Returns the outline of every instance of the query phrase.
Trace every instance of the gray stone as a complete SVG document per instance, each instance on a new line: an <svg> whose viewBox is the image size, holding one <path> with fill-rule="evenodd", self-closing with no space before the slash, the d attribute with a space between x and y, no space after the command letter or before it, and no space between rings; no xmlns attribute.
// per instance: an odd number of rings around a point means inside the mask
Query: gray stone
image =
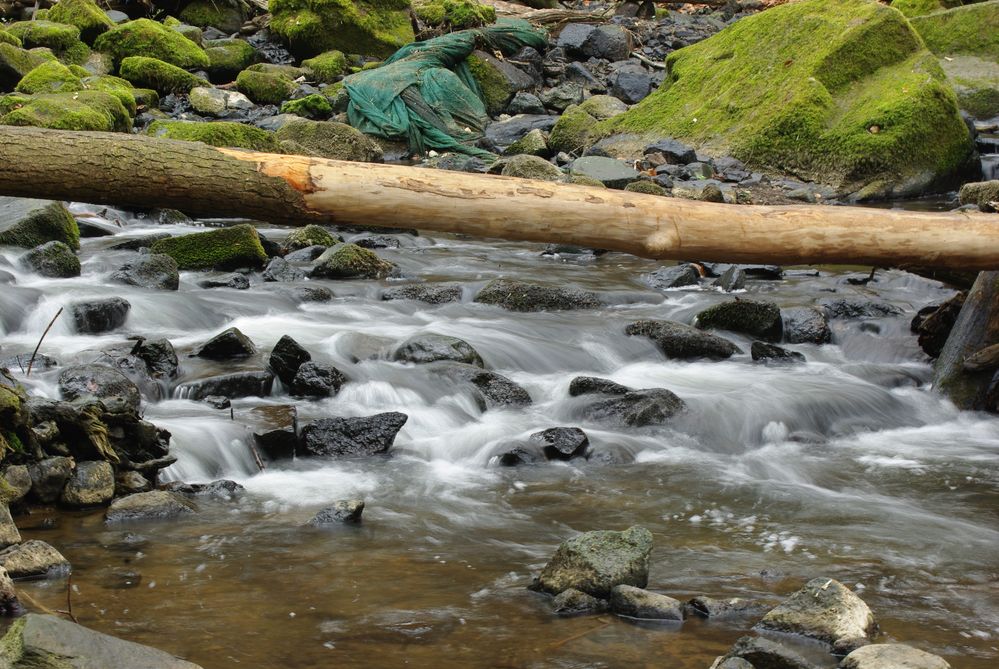
<svg viewBox="0 0 999 669"><path fill-rule="evenodd" d="M25 465L10 465L3 471L3 476L8 488L7 500L9 504L13 504L22 500L31 490L32 482L28 467Z"/></svg>
<svg viewBox="0 0 999 669"><path fill-rule="evenodd" d="M710 669L756 669L751 663L744 659L737 657L730 657L726 658L718 658L715 663L713 663Z"/></svg>
<svg viewBox="0 0 999 669"><path fill-rule="evenodd" d="M4 503L0 505L0 549L21 542L21 536L19 531L11 516L8 504ZM2 596L0 596L0 605L2 605ZM2 595L2 588L0 588L0 595Z"/></svg>
<svg viewBox="0 0 999 669"><path fill-rule="evenodd" d="M305 272L291 265L285 258L275 257L270 260L263 272L262 277L265 282L292 282L299 281L305 278ZM322 249L325 253L325 247L317 247Z"/></svg>
<svg viewBox="0 0 999 669"><path fill-rule="evenodd" d="M832 644L843 638L872 638L877 629L875 618L868 606L854 593L834 579L817 578L812 580L764 616L758 625L761 629L802 635Z"/></svg>
<svg viewBox="0 0 999 669"><path fill-rule="evenodd" d="M661 153L669 164L684 165L697 161L695 149L677 140L667 138L654 143L645 148L644 153L647 155L654 153Z"/></svg>
<svg viewBox="0 0 999 669"><path fill-rule="evenodd" d="M806 361L805 356L798 352L790 351L776 345L758 341L754 341L751 346L751 356L754 361L769 363L802 363Z"/></svg>
<svg viewBox="0 0 999 669"><path fill-rule="evenodd" d="M613 62L627 59L630 55L633 48L631 34L627 29L618 25L610 24L598 27L588 35L581 49L582 54L586 56L606 59Z"/></svg>
<svg viewBox="0 0 999 669"><path fill-rule="evenodd" d="M592 394L623 395L633 390L625 386L609 380L596 377L575 377L570 383L568 391L570 396L576 396Z"/></svg>
<svg viewBox="0 0 999 669"><path fill-rule="evenodd" d="M889 303L863 298L828 298L819 301L819 305L828 315L832 319L840 318L861 319L881 318L899 315L903 313L902 309Z"/></svg>
<svg viewBox="0 0 999 669"><path fill-rule="evenodd" d="M571 62L566 66L564 77L566 81L572 82L581 86L585 89L603 89L603 85L600 80L595 77L586 66L579 62Z"/></svg>
<svg viewBox="0 0 999 669"><path fill-rule="evenodd" d="M346 376L338 369L331 365L320 364L314 361L307 361L300 365L290 385L290 393L295 396L326 397L336 395L347 380Z"/></svg>
<svg viewBox="0 0 999 669"><path fill-rule="evenodd" d="M607 602L574 588L568 588L555 596L552 603L553 612L562 615L574 615L603 612L607 607Z"/></svg>
<svg viewBox="0 0 999 669"><path fill-rule="evenodd" d="M162 290L177 290L179 285L179 274L177 262L170 256L163 254L150 254L125 264L112 273L109 278L114 282L146 288Z"/></svg>
<svg viewBox="0 0 999 669"><path fill-rule="evenodd" d="M501 151L518 140L532 130L537 129L547 132L551 130L558 120L558 116L548 115L520 114L505 120L492 123L486 128L486 138Z"/></svg>
<svg viewBox="0 0 999 669"><path fill-rule="evenodd" d="M313 526L322 526L336 524L357 524L361 522L361 516L365 506L365 501L358 499L336 501L333 505L320 510L308 523Z"/></svg>
<svg viewBox="0 0 999 669"><path fill-rule="evenodd" d="M386 289L381 295L381 300L396 300L405 299L425 302L429 304L441 304L460 301L462 294L462 287L458 284L416 284Z"/></svg>
<svg viewBox="0 0 999 669"><path fill-rule="evenodd" d="M296 452L298 443L297 430L297 409L293 404L284 405L264 405L255 407L248 412L249 424L257 448L269 458L274 459L293 458Z"/></svg>
<svg viewBox="0 0 999 669"><path fill-rule="evenodd" d="M58 241L74 248L78 247L78 227L73 217L62 202L27 198L0 197L0 245L10 245L25 248L33 248L51 241Z"/></svg>
<svg viewBox="0 0 999 669"><path fill-rule="evenodd" d="M99 633L54 615L43 615L31 613L15 622L0 643L6 651L2 658L11 669L27 669L31 667L40 667L66 669L201 669L198 665L185 661L159 650Z"/></svg>
<svg viewBox="0 0 999 669"><path fill-rule="evenodd" d="M290 386L299 368L303 364L311 360L311 354L291 337L284 334L275 345L270 354L268 362L268 366L285 386Z"/></svg>
<svg viewBox="0 0 999 669"><path fill-rule="evenodd" d="M53 457L44 459L30 465L28 469L31 480L31 496L40 503L46 504L54 502L58 499L73 470L73 460L66 457Z"/></svg>
<svg viewBox="0 0 999 669"><path fill-rule="evenodd" d="M728 653L727 658L738 658L748 661L754 669L821 669L819 666L792 649L780 643L766 638L745 636L739 639Z"/></svg>
<svg viewBox="0 0 999 669"><path fill-rule="evenodd" d="M706 618L719 619L739 617L754 615L761 615L769 607L759 601L736 597L723 599L704 596L699 596L688 600L685 606L685 612L689 615L694 615Z"/></svg>
<svg viewBox="0 0 999 669"><path fill-rule="evenodd" d="M581 457L585 455L589 445L588 437L582 429L575 427L554 427L530 435L531 441L540 446L543 453L548 460L569 460L576 457Z"/></svg>
<svg viewBox="0 0 999 669"><path fill-rule="evenodd" d="M609 188L622 189L630 183L639 179L640 175L632 166L616 159L599 156L584 156L573 161L569 167L570 174L588 177L599 181Z"/></svg>
<svg viewBox="0 0 999 669"><path fill-rule="evenodd" d="M97 334L116 329L124 324L131 306L127 300L119 297L114 297L105 299L71 303L70 308L76 331L82 334Z"/></svg>
<svg viewBox="0 0 999 669"><path fill-rule="evenodd" d="M70 572L70 563L54 548L41 540L29 540L20 544L9 547L0 552L0 566L6 569L11 578L58 578Z"/></svg>
<svg viewBox="0 0 999 669"><path fill-rule="evenodd" d="M556 46L564 49L571 55L582 55L582 49L587 40L596 29L594 26L586 23L569 23L562 28L556 41Z"/></svg>
<svg viewBox="0 0 999 669"><path fill-rule="evenodd" d="M446 360L474 365L478 367L484 367L483 360L475 349L464 340L454 337L432 333L427 333L413 336L398 346L391 354L392 360L422 364Z"/></svg>
<svg viewBox="0 0 999 669"><path fill-rule="evenodd" d="M67 401L118 398L124 400L129 407L137 411L141 403L141 396L137 385L117 369L109 366L97 364L90 364L66 368L59 376L59 388L63 399Z"/></svg>
<svg viewBox="0 0 999 669"><path fill-rule="evenodd" d="M912 647L900 644L871 644L854 650L841 661L838 669L950 669L951 665L940 657Z"/></svg>
<svg viewBox="0 0 999 669"><path fill-rule="evenodd" d="M823 344L831 342L832 334L827 318L822 310L812 307L799 307L782 310L782 320L784 324L784 340L789 343L800 343Z"/></svg>
<svg viewBox="0 0 999 669"><path fill-rule="evenodd" d="M526 154L519 154L506 159L501 174L506 176L547 181L558 181L563 175L562 170L539 156Z"/></svg>
<svg viewBox="0 0 999 669"><path fill-rule="evenodd" d="M18 598L16 589L12 580L6 569L0 566L0 616L7 617L12 617L17 616L24 612Z"/></svg>
<svg viewBox="0 0 999 669"><path fill-rule="evenodd" d="M653 87L652 78L644 67L634 64L626 64L617 69L610 79L611 85L610 94L628 104L634 104L647 97Z"/></svg>
<svg viewBox="0 0 999 669"><path fill-rule="evenodd" d="M344 457L367 456L386 453L391 447L398 432L408 420L406 414L395 412L388 412L366 417L336 418L319 419L308 424L302 429L301 442L301 453L307 455L338 458Z"/></svg>
<svg viewBox="0 0 999 669"><path fill-rule="evenodd" d="M557 595L570 587L600 598L607 598L615 586L624 584L644 588L648 582L649 559L653 545L651 533L645 528L634 526L622 532L614 531L593 531L584 533L563 542L543 569L533 588Z"/></svg>
<svg viewBox="0 0 999 669"><path fill-rule="evenodd" d="M234 326L213 337L194 351L191 355L216 360L224 360L248 357L253 355L258 351L251 340Z"/></svg>
<svg viewBox="0 0 999 669"><path fill-rule="evenodd" d="M617 585L611 590L609 599L610 609L613 613L634 618L660 620L683 621L683 607L681 602L673 598L629 585Z"/></svg>
<svg viewBox="0 0 999 669"><path fill-rule="evenodd" d="M188 95L188 100L193 110L203 115L214 116L220 116L226 111L227 105L228 92L218 89L210 87L196 87L191 89Z"/></svg>
<svg viewBox="0 0 999 669"><path fill-rule="evenodd" d="M169 520L197 513L198 507L195 503L180 493L160 490L131 494L114 500L104 515L107 523L114 523L130 521Z"/></svg>
<svg viewBox="0 0 999 669"><path fill-rule="evenodd" d="M115 243L108 248L114 250L128 250L137 251L143 248L149 248L157 241L171 237L169 233L163 232L161 233L154 233L131 238Z"/></svg>
<svg viewBox="0 0 999 669"><path fill-rule="evenodd" d="M238 290L246 290L250 288L250 281L246 275L238 273L230 273L217 277L204 279L197 282L198 286L205 289L228 288Z"/></svg>
<svg viewBox="0 0 999 669"><path fill-rule="evenodd" d="M81 508L99 506L109 503L115 494L115 482L114 471L110 462L104 461L85 461L77 463L75 470L63 489L60 500L66 506Z"/></svg>
<svg viewBox="0 0 999 669"><path fill-rule="evenodd" d="M507 107L507 112L512 115L523 114L534 114L541 115L546 114L544 106L540 99L534 94L522 91L518 91L515 95Z"/></svg>
<svg viewBox="0 0 999 669"><path fill-rule="evenodd" d="M540 98L545 107L560 113L570 106L582 102L584 93L582 86L576 83L570 82L565 82L555 87L542 92Z"/></svg>
<svg viewBox="0 0 999 669"><path fill-rule="evenodd" d="M743 289L745 285L746 278L744 270L734 265L726 269L724 273L711 284L727 292Z"/></svg>
<svg viewBox="0 0 999 669"><path fill-rule="evenodd" d="M322 255L328 247L323 245L310 245L291 252L284 256L284 260L291 262L312 262Z"/></svg>
<svg viewBox="0 0 999 669"><path fill-rule="evenodd" d="M528 132L526 135L509 146L503 151L504 155L516 155L523 154L545 158L549 156L551 152L547 144L547 138L544 132L538 129L535 129ZM561 176L561 170L556 177Z"/></svg>
<svg viewBox="0 0 999 669"><path fill-rule="evenodd" d="M373 279L384 278L397 273L398 269L394 264L381 258L372 251L353 244L344 243L336 245L327 249L317 260L309 275L313 278L342 279Z"/></svg>
<svg viewBox="0 0 999 669"><path fill-rule="evenodd" d="M476 302L501 306L512 311L527 312L585 309L598 307L603 304L594 293L561 287L551 287L505 279L496 279L487 284L475 297Z"/></svg>
<svg viewBox="0 0 999 669"><path fill-rule="evenodd" d="M431 370L455 381L469 383L475 390L475 397L481 410L513 406L525 406L532 404L532 399L526 390L506 377L494 372L481 369L473 365L451 362L438 362L431 365Z"/></svg>
<svg viewBox="0 0 999 669"><path fill-rule="evenodd" d="M657 270L648 275L647 280L650 286L657 289L662 290L698 284L700 279L700 274L695 266L690 264L682 264L669 267L664 267Z"/></svg>
<svg viewBox="0 0 999 669"><path fill-rule="evenodd" d="M712 359L725 359L742 352L736 345L725 339L702 331L690 326L670 321L645 320L630 324L625 331L629 336L645 336L652 340L667 357L673 359L689 359L705 357Z"/></svg>
<svg viewBox="0 0 999 669"><path fill-rule="evenodd" d="M170 341L164 338L145 340L138 343L133 350L134 354L144 361L151 376L158 379L171 379L176 377L179 369L179 362L174 348Z"/></svg>
<svg viewBox="0 0 999 669"><path fill-rule="evenodd" d="M81 270L80 261L69 246L59 241L51 241L29 250L21 259L21 264L42 276L50 278L68 278L80 276Z"/></svg>
<svg viewBox="0 0 999 669"><path fill-rule="evenodd" d="M636 427L667 424L678 414L686 409L685 402L669 390L660 388L631 391L621 395L614 395L583 408L583 417L593 421Z"/></svg>
<svg viewBox="0 0 999 669"><path fill-rule="evenodd" d="M738 300L720 303L698 313L696 319L697 326L701 328L722 329L745 334L771 342L779 342L783 334L783 324L779 307L773 303L750 300Z"/></svg>
<svg viewBox="0 0 999 669"><path fill-rule="evenodd" d="M271 394L274 376L271 372L263 370L257 370L214 376L182 384L178 388L179 396L186 399L195 400L203 400L211 396L222 396L230 399L253 396L265 397Z"/></svg>
<svg viewBox="0 0 999 669"><path fill-rule="evenodd" d="M609 95L594 95L583 102L580 106L581 109L597 120L605 120L612 118L621 114L628 110L628 105L616 97Z"/></svg>
<svg viewBox="0 0 999 669"><path fill-rule="evenodd" d="M118 474L115 479L115 487L114 494L117 496L123 496L142 492L146 492L152 489L152 484L147 478L137 471L125 471Z"/></svg>

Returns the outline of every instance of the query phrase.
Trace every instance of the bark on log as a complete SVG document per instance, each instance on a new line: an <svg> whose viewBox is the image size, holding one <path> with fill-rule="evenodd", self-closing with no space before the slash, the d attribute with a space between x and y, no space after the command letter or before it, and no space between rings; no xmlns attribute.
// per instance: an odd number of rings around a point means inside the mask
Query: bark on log
<svg viewBox="0 0 999 669"><path fill-rule="evenodd" d="M0 191L1 195L61 199L138 208L171 207L195 216L244 217L290 225L321 223L405 227L525 241L556 242L625 252L649 258L784 264L856 264L989 270L999 268L999 220L993 216L968 212L944 213L804 205L783 207L717 204L581 186L399 166L349 162L213 148L203 144L119 134L0 127Z"/></svg>
<svg viewBox="0 0 999 669"><path fill-rule="evenodd" d="M961 409L997 411L997 389L993 387L993 380L999 370L999 366L965 364L968 359L987 348L999 343L999 271L981 272L969 293L934 368L934 388L948 397Z"/></svg>

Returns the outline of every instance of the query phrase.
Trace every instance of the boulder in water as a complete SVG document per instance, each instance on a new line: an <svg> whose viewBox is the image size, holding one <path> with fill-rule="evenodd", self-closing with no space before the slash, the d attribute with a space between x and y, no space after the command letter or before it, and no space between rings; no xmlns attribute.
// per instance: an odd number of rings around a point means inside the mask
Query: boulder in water
<svg viewBox="0 0 999 669"><path fill-rule="evenodd" d="M501 306L512 311L529 312L598 308L603 303L591 292L559 287L551 287L505 279L496 279L487 284L475 297L476 302Z"/></svg>
<svg viewBox="0 0 999 669"><path fill-rule="evenodd" d="M552 602L552 610L557 614L568 616L590 613L597 613L606 610L608 602L573 588L568 588L555 596Z"/></svg>
<svg viewBox="0 0 999 669"><path fill-rule="evenodd" d="M357 524L361 522L361 515L364 509L365 505L364 501L359 499L350 499L348 500L339 500L332 505L321 510L309 521L310 525L319 527L337 524Z"/></svg>
<svg viewBox="0 0 999 669"><path fill-rule="evenodd" d="M745 334L771 342L780 341L783 331L780 309L775 304L751 300L738 300L717 304L697 314L696 321L699 328L722 329Z"/></svg>
<svg viewBox="0 0 999 669"><path fill-rule="evenodd" d="M291 394L298 396L325 397L336 395L347 380L346 376L334 366L321 364L314 361L308 361L300 365L290 386Z"/></svg>
<svg viewBox="0 0 999 669"><path fill-rule="evenodd" d="M50 545L40 540L29 540L20 544L9 547L0 552L0 565L7 571L11 578L19 578L58 577L70 572L70 562Z"/></svg>
<svg viewBox="0 0 999 669"><path fill-rule="evenodd" d="M577 427L554 427L530 435L531 441L540 446L543 453L548 460L569 460L576 457L584 456L589 446L589 441L585 432Z"/></svg>
<svg viewBox="0 0 999 669"><path fill-rule="evenodd" d="M649 559L653 545L651 532L644 528L635 526L623 531L593 531L584 533L563 542L546 565L532 587L541 591L558 594L570 588L577 589L599 598L608 598L613 588L621 584L645 587L648 581Z"/></svg>
<svg viewBox="0 0 999 669"><path fill-rule="evenodd" d="M197 401L215 395L232 399L242 397L254 396L265 397L271 394L274 377L269 371L257 370L210 377L182 384L180 393L181 397Z"/></svg>
<svg viewBox="0 0 999 669"><path fill-rule="evenodd" d="M112 273L109 278L113 282L146 288L164 290L177 290L179 286L179 277L178 264L171 256L160 253L153 253L139 258L123 265Z"/></svg>
<svg viewBox="0 0 999 669"><path fill-rule="evenodd" d="M31 248L53 241L61 242L72 249L79 249L79 231L76 221L62 202L26 198L0 197L0 245L8 245Z"/></svg>
<svg viewBox="0 0 999 669"><path fill-rule="evenodd" d="M79 259L69 246L59 241L51 241L30 250L21 258L21 264L42 276L50 278L67 278L81 276L81 267Z"/></svg>
<svg viewBox="0 0 999 669"><path fill-rule="evenodd" d="M162 490L138 493L114 500L105 514L105 519L108 524L129 521L167 520L194 514L198 511L198 506L192 501L180 493Z"/></svg>
<svg viewBox="0 0 999 669"><path fill-rule="evenodd" d="M145 362L151 377L159 379L171 379L176 377L179 369L179 362L174 348L169 340L163 339L143 340L137 343L133 349L133 353Z"/></svg>
<svg viewBox="0 0 999 669"><path fill-rule="evenodd" d="M381 296L381 300L400 300L405 299L425 302L429 304L440 304L461 301L462 287L456 284L415 284L386 289Z"/></svg>
<svg viewBox="0 0 999 669"><path fill-rule="evenodd" d="M299 281L305 278L305 272L295 267L284 258L276 257L270 260L261 276L265 282L294 282ZM308 247L311 248L324 248L322 247Z"/></svg>
<svg viewBox="0 0 999 669"><path fill-rule="evenodd" d="M701 331L696 328L671 321L645 320L630 324L625 331L629 336L641 335L650 338L669 359L692 359L697 358L724 359L742 351L734 344L723 338Z"/></svg>
<svg viewBox="0 0 999 669"><path fill-rule="evenodd" d="M105 365L90 364L67 368L59 375L59 388L63 398L69 401L85 399L107 399L117 397L125 401L126 405L137 412L141 402L139 388L119 370Z"/></svg>
<svg viewBox="0 0 999 669"><path fill-rule="evenodd" d="M950 669L951 665L940 657L906 645L898 644L870 644L854 650L841 661L838 669Z"/></svg>
<svg viewBox="0 0 999 669"><path fill-rule="evenodd" d="M785 364L806 362L803 354L785 349L776 345L758 341L754 341L751 346L751 356L754 361L766 363L785 363Z"/></svg>
<svg viewBox="0 0 999 669"><path fill-rule="evenodd" d="M67 457L58 456L43 459L28 466L28 470L31 481L31 494L34 499L43 504L54 503L59 497L73 471L73 460Z"/></svg>
<svg viewBox="0 0 999 669"><path fill-rule="evenodd" d="M17 544L21 542L21 536L19 531L11 516L8 504L2 503L0 506L0 548L4 548L13 544ZM0 607L2 607L2 577L0 577Z"/></svg>
<svg viewBox="0 0 999 669"><path fill-rule="evenodd" d="M215 336L194 351L191 355L217 360L223 360L253 356L257 351L252 341L237 328L232 327Z"/></svg>
<svg viewBox="0 0 999 669"><path fill-rule="evenodd" d="M82 334L96 334L113 330L124 324L131 306L127 300L119 297L114 297L105 299L82 302L76 302L70 305L76 331Z"/></svg>
<svg viewBox="0 0 999 669"><path fill-rule="evenodd" d="M311 354L289 335L283 335L275 345L270 354L268 365L285 386L290 386L301 365L311 360Z"/></svg>
<svg viewBox="0 0 999 669"><path fill-rule="evenodd" d="M163 253L172 257L181 270L204 270L213 269L225 271L243 268L260 268L268 260L257 231L250 224L240 224L234 226L190 234L180 237L173 237L156 241L150 249L155 253Z"/></svg>
<svg viewBox="0 0 999 669"><path fill-rule="evenodd" d="M623 395L632 391L632 389L607 379L603 379L598 377L575 377L570 383L568 391L570 396L577 396L589 394Z"/></svg>
<svg viewBox="0 0 999 669"><path fill-rule="evenodd" d="M824 309L830 319L844 318L849 319L866 319L881 318L900 315L904 312L901 308L886 302L863 298L829 298L820 301L819 306Z"/></svg>
<svg viewBox="0 0 999 669"><path fill-rule="evenodd" d="M683 606L681 602L671 597L629 585L617 585L611 590L609 599L610 609L613 613L624 616L641 619L676 621L683 621Z"/></svg>
<svg viewBox="0 0 999 669"><path fill-rule="evenodd" d="M413 336L398 346L392 353L393 360L420 364L446 360L473 365L479 367L485 367L482 359L476 350L467 342L459 338L432 333L427 333Z"/></svg>
<svg viewBox="0 0 999 669"><path fill-rule="evenodd" d="M656 289L661 290L693 285L698 285L700 278L700 274L695 266L691 264L682 264L669 267L664 267L656 270L647 276L647 281L650 286Z"/></svg>
<svg viewBox="0 0 999 669"><path fill-rule="evenodd" d="M758 601L739 597L722 599L706 596L697 596L687 601L684 608L687 616L695 615L701 617L715 619L733 618L761 614L769 607Z"/></svg>
<svg viewBox="0 0 999 669"><path fill-rule="evenodd" d="M67 506L78 508L101 506L110 502L115 493L115 480L114 471L110 462L104 461L85 461L77 463L75 470L62 491L60 502Z"/></svg>
<svg viewBox="0 0 999 669"><path fill-rule="evenodd" d="M251 428L256 446L268 457L272 459L292 458L295 454L298 442L298 437L296 432L297 420L297 410L295 405L265 405L252 408L248 414Z"/></svg>
<svg viewBox="0 0 999 669"><path fill-rule="evenodd" d="M820 667L793 649L779 642L764 637L746 636L739 639L725 657L720 666L725 666L724 662L729 662L731 666L733 660L742 660L754 668L793 669L820 669ZM736 662L735 667L741 667Z"/></svg>
<svg viewBox="0 0 999 669"><path fill-rule="evenodd" d="M319 419L308 424L301 431L301 454L336 458L385 454L391 447L397 434L409 418L405 414L397 412L388 412L366 417L336 418Z"/></svg>
<svg viewBox="0 0 999 669"><path fill-rule="evenodd" d="M532 399L526 390L508 378L495 372L484 370L473 365L451 362L437 362L432 365L433 371L456 381L467 383L474 387L478 404L483 411L492 408L512 406L525 406L532 403Z"/></svg>
<svg viewBox="0 0 999 669"><path fill-rule="evenodd" d="M330 247L343 241L339 236L333 234L325 228L314 224L310 224L300 228L297 228L288 234L284 244L285 248L289 251L295 251L314 246Z"/></svg>
<svg viewBox="0 0 999 669"><path fill-rule="evenodd" d="M584 407L583 414L588 420L635 427L668 424L672 418L686 409L686 402L667 389L647 389L631 391L620 395L615 395Z"/></svg>
<svg viewBox="0 0 999 669"><path fill-rule="evenodd" d="M843 639L870 639L878 629L874 615L863 600L835 579L815 578L765 615L759 623L760 629L801 635L834 644Z"/></svg>
<svg viewBox="0 0 999 669"><path fill-rule="evenodd" d="M250 281L246 275L238 273L230 273L218 277L205 279L198 281L198 286L205 289L228 288L238 290L246 290L250 288Z"/></svg>
<svg viewBox="0 0 999 669"><path fill-rule="evenodd" d="M392 263L381 258L372 251L353 244L337 244L324 252L317 260L309 275L313 278L342 279L376 279L388 277L398 272L398 268Z"/></svg>
<svg viewBox="0 0 999 669"><path fill-rule="evenodd" d="M782 310L782 319L784 326L784 338L786 342L791 344L800 343L823 344L831 342L832 334L825 311L814 307L798 307Z"/></svg>

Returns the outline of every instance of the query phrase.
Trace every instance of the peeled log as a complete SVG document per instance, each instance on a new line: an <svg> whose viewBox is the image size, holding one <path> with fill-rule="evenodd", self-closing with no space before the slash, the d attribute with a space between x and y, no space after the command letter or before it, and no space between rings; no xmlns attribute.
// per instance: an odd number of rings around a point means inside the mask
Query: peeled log
<svg viewBox="0 0 999 669"><path fill-rule="evenodd" d="M318 223L405 227L525 241L553 242L620 251L649 258L779 264L856 264L988 270L999 268L999 221L993 216L966 212L944 213L805 205L784 207L717 204L572 185L408 167L348 162L216 148L202 144L123 134L3 127L0 131L0 195L61 199L139 208L171 207L195 216L244 217L287 225Z"/></svg>
<svg viewBox="0 0 999 669"><path fill-rule="evenodd" d="M933 384L935 389L948 396L960 409L997 411L997 397L993 394L992 381L999 369L999 365L987 364L991 351L984 350L999 343L999 272L981 272L972 286L944 347L935 364Z"/></svg>

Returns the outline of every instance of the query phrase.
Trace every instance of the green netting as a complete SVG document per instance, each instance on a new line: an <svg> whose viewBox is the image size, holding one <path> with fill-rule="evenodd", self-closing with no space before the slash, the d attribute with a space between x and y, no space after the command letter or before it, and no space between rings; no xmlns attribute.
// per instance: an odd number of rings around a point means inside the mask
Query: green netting
<svg viewBox="0 0 999 669"><path fill-rule="evenodd" d="M350 124L363 132L388 139L407 141L411 151L423 152L428 149L451 150L482 157L492 157L490 153L464 144L482 136L489 119L482 98L482 93L465 60L477 47L510 55L525 45L543 50L547 43L545 33L522 20L502 19L490 27L460 31L402 47L379 68L351 75L343 81L350 100L347 112Z"/></svg>

